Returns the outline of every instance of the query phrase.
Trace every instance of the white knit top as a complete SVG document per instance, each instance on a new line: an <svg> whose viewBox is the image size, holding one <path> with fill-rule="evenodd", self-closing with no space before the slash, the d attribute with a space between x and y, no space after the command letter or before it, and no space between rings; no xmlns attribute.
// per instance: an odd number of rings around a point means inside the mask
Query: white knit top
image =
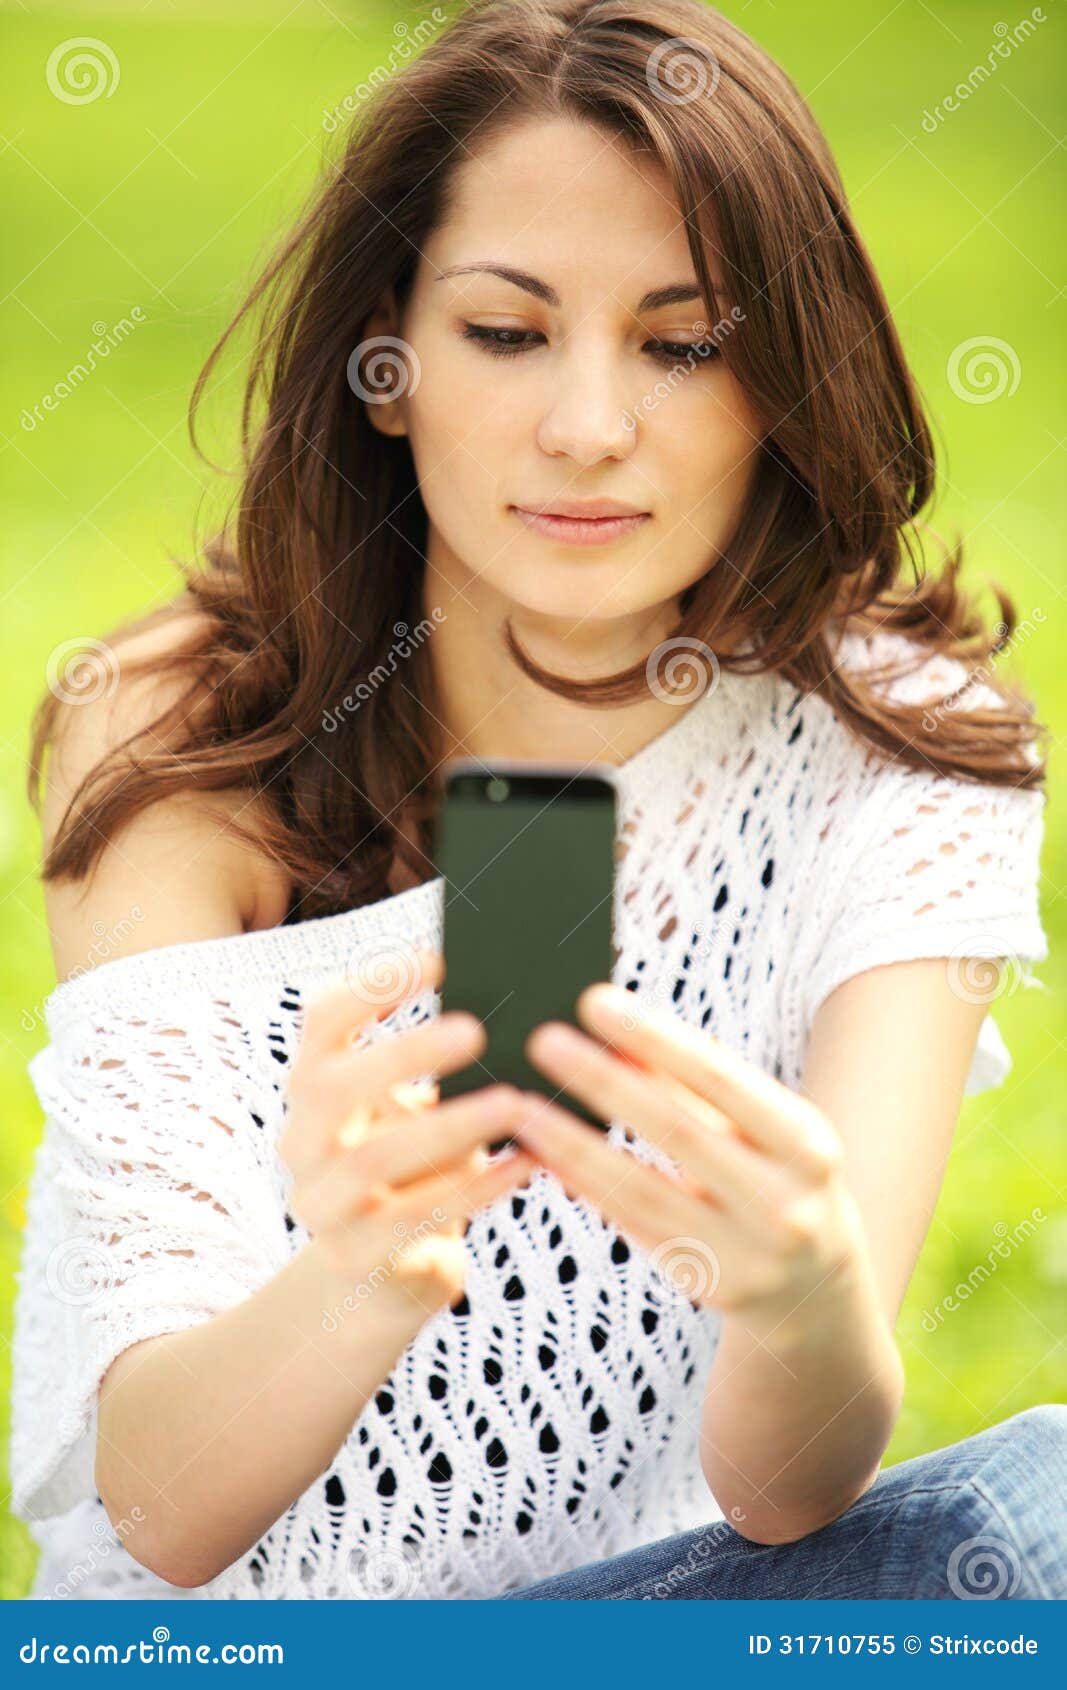
<svg viewBox="0 0 1067 1690"><path fill-rule="evenodd" d="M34 1597L485 1598L723 1516L702 1477L698 1447L702 1400L722 1320L657 1273L649 1256L545 1170L477 1212L468 1230L466 1295L428 1320L359 1416L333 1462L251 1550L195 1592L167 1585L136 1563L110 1525L93 1483L97 1386L114 1356L136 1341L207 1320L263 1287L308 1237L287 1213L288 1175L277 1154L286 1080L309 997L344 975L359 954L442 947L443 881L439 878L367 907L282 927L168 946L108 961L57 986L45 1006L50 1042L29 1064L46 1121L31 1180L15 1314L12 1458L13 1505L42 1547ZM1012 985L1048 953L1036 902L1043 795L942 778L879 757L850 735L819 696L803 697L779 676L726 674L615 773L619 800L614 910L617 981L725 1040L790 1085L799 1081L815 1008L840 981L876 964L944 955L957 991L988 994L991 956L1013 959ZM999 1084L1011 1061L987 1015L967 1087ZM962 670L930 658L897 690L935 701L958 686ZM850 633L838 654L852 666L907 653L901 636L882 634L868 646ZM430 990L363 1036L386 1037L440 1011ZM615 1119L609 1137L624 1151L672 1168L660 1151ZM951 709L993 697L975 685Z"/></svg>

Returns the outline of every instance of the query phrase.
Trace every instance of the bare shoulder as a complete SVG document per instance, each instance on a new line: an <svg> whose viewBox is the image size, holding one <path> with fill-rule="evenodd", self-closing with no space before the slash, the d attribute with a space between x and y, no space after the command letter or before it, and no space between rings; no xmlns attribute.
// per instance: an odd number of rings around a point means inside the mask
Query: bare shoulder
<svg viewBox="0 0 1067 1690"><path fill-rule="evenodd" d="M58 981L101 961L170 944L225 935L280 923L287 907L288 887L281 869L263 854L251 851L227 826L233 819L254 828L263 800L238 784L213 793L179 792L155 800L119 826L84 879L44 882L45 905ZM198 630L201 612L183 611L111 643L104 660L112 666L105 683L83 702L64 702L59 710L48 759L42 810L43 849L47 850L76 791L106 756L134 735L146 732L188 692L190 675L179 668L162 671L134 669L133 662L180 650Z"/></svg>

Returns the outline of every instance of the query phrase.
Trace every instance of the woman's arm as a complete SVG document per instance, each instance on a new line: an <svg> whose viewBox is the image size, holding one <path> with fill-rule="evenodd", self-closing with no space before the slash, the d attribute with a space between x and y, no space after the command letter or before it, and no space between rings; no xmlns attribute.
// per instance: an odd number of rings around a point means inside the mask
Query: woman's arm
<svg viewBox="0 0 1067 1690"><path fill-rule="evenodd" d="M239 787L211 792L181 791L142 808L109 841L87 877L43 882L44 898L57 982L103 962L162 945L225 936L282 921L288 900L285 877L265 855L252 850L227 826L232 819L253 831L267 807L265 798ZM161 714L182 703L188 675L127 672L126 663L169 651L189 629L189 617L177 618L158 627L124 637L107 658L118 685L82 702L68 701L59 712L49 756L41 816L43 852L50 850L67 809L85 779L131 735L142 735L131 749L137 755L164 750L166 741L155 726Z"/></svg>
<svg viewBox="0 0 1067 1690"><path fill-rule="evenodd" d="M329 1465L361 1411L426 1318L426 1309L389 1280L362 1302L352 1298L352 1285L330 1272L311 1240L272 1280L243 1302L194 1327L138 1342L118 1355L100 1385L95 1479L112 1525L122 1523L126 1551L169 1583L188 1588L205 1584L250 1548ZM324 1314L336 1309L351 1311L324 1325Z"/></svg>
<svg viewBox="0 0 1067 1690"><path fill-rule="evenodd" d="M133 1557L175 1586L196 1587L214 1576L254 1542L330 1462L366 1402L425 1318L425 1312L389 1282L330 1331L323 1327L323 1312L340 1306L353 1287L329 1271L312 1240L285 1268L246 1301L188 1329L143 1339L118 1354L99 1388L95 1481L112 1524L123 1523L123 1543ZM58 980L109 957L188 940L221 937L278 920L284 907L268 865L255 860L224 828L228 815L254 820L248 794L236 790L206 796L178 795L140 812L105 849L88 881L47 882L45 901ZM126 735L143 729L178 697L184 682L123 674L116 692L64 708L50 763L42 819L46 846L80 782ZM176 634L173 626L123 643L118 654L141 653ZM113 947L100 947L100 933L116 935Z"/></svg>
<svg viewBox="0 0 1067 1690"><path fill-rule="evenodd" d="M898 1410L904 1381L891 1330L933 1208L985 1005L962 1002L950 990L948 963L936 959L870 968L830 993L816 1015L801 1088L788 1088L720 1041L665 1014L635 1009L633 993L599 982L577 1000L578 1019L594 1038L563 1024L545 1024L527 1040L527 1055L552 1080L608 1118L621 1117L676 1160L678 1176L650 1168L559 1107L534 1095L518 1135L572 1192L581 1193L667 1266L685 1257L683 1293L723 1312L723 1336L707 1383L702 1421L702 1466L716 1500L742 1534L764 1543L791 1542L835 1518L873 1483Z"/></svg>
<svg viewBox="0 0 1067 1690"><path fill-rule="evenodd" d="M150 1077L118 1107L161 1116L138 1142L137 1167L151 1166L160 1206L148 1209L147 1249L125 1239L141 1225L136 1188L124 1206L107 1155L82 1167L83 1183L72 1198L102 1261L113 1244L121 1274L86 1309L88 1355L106 1347L97 1397L95 1482L109 1516L133 1556L170 1583L191 1588L204 1584L249 1549L329 1466L360 1413L425 1322L461 1293L466 1260L461 1231L473 1212L531 1174L532 1162L518 1155L488 1163L485 1143L512 1127L521 1094L493 1087L386 1121L358 1142L339 1138L358 1100L383 1104L393 1083L465 1065L484 1050L485 1033L474 1017L444 1016L357 1050L355 1034L388 1007L346 981L308 1003L297 1057L287 1071L287 1118L276 1148L294 1177L287 1206L313 1240L281 1268L255 1249L231 1211L245 1199L239 1183L253 1165L237 1153L239 1125L224 1118L232 1096L228 1063L210 1065L219 1100L209 1111L190 1083L187 1113L181 1085L154 1094ZM226 820L245 800L236 792L166 798L132 819L106 847L88 882L46 884L58 975L101 960L100 930L126 933L123 955L187 940L238 934L260 912L250 851L227 834ZM107 697L67 711L50 770L45 817L47 836L81 777L151 703L124 679L125 715ZM159 1328L127 1333L122 1319L145 1295L136 1280L144 1257ZM113 1037L88 1062L102 1070L127 1066L121 1043ZM233 1256L224 1308L213 1302L216 1269L225 1273ZM168 1020L185 1021L178 987L165 1005ZM203 1155L202 1190L187 1179L197 1153ZM200 1225L208 1200L228 1224ZM415 984L401 980L393 1008L414 992ZM186 1311L204 1297L204 1313L189 1326ZM214 1123L222 1144L199 1144L198 1127L211 1139ZM195 1065L197 1037L182 1032ZM161 1237L151 1238L152 1216L161 1216Z"/></svg>
<svg viewBox="0 0 1067 1690"><path fill-rule="evenodd" d="M801 1088L834 1124L846 1149L842 1175L863 1230L855 1250L802 1304L771 1320L727 1317L706 1392L703 1422L703 1467L713 1494L742 1534L768 1544L794 1540L835 1519L875 1481L904 1393L903 1367L893 1337L897 1315L935 1206L973 1051L988 1004L969 1003L951 993L945 959L926 959L873 968L845 982L828 996L815 1016Z"/></svg>

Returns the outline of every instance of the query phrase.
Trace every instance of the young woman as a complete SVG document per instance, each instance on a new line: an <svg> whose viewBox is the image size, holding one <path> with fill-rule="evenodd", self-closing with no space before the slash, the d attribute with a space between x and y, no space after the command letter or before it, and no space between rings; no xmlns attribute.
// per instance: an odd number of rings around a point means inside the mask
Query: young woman
<svg viewBox="0 0 1067 1690"><path fill-rule="evenodd" d="M909 573L935 476L930 436L895 330L824 141L792 83L732 22L690 0L486 0L467 9L357 112L345 151L238 317L264 306L243 416L247 462L237 512L168 609L120 631L44 702L33 765L50 743L43 870L59 980L32 1073L47 1121L31 1192L16 1328L15 1504L43 1545L35 1594L363 1598L1063 1595L1064 1408L1035 1408L957 1445L880 1473L904 1384L892 1328L933 1209L962 1093L1003 1077L1007 1057L987 1013L1002 960L1019 969L1046 955L1036 902L1043 796L1032 709L991 671L1015 621L1006 598L995 638L960 593L957 558ZM492 1082L442 1104L433 1079L479 1059L487 1040L473 1016L440 1013L442 891L431 851L443 766L456 753L612 764L619 791L614 973L528 1043L555 1101ZM569 1095L601 1112L605 1136L566 1108Z"/></svg>

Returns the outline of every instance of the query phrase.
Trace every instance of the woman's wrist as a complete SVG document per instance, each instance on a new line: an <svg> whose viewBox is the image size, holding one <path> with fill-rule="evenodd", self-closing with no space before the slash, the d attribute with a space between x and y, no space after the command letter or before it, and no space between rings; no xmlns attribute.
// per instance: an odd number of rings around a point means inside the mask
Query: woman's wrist
<svg viewBox="0 0 1067 1690"><path fill-rule="evenodd" d="M843 1333L863 1331L876 1341L883 1339L892 1344L892 1336L879 1303L873 1273L861 1242L850 1245L828 1265L812 1288L800 1297L794 1294L750 1304L725 1318L729 1324L741 1326L754 1344L766 1349L784 1361L805 1351L829 1349L839 1343Z"/></svg>
<svg viewBox="0 0 1067 1690"><path fill-rule="evenodd" d="M431 1311L420 1308L390 1274L377 1283L357 1281L340 1274L326 1260L316 1239L311 1237L290 1264L297 1293L298 1324L304 1327L306 1337L322 1342L336 1339L339 1346L363 1348L369 1343L396 1340L398 1352L413 1338Z"/></svg>
<svg viewBox="0 0 1067 1690"><path fill-rule="evenodd" d="M761 1373L773 1368L776 1377L788 1385L791 1398L837 1391L842 1403L881 1398L888 1436L900 1407L905 1381L903 1363L893 1334L878 1301L872 1280L856 1262L842 1263L801 1305L779 1314L762 1310L751 1316L746 1312L725 1315L722 1337L709 1381L709 1391L715 1378L755 1362Z"/></svg>
<svg viewBox="0 0 1067 1690"><path fill-rule="evenodd" d="M837 1517L873 1483L900 1410L905 1371L863 1251L848 1254L800 1304L783 1312L765 1307L728 1313L705 1391L701 1464L710 1489L744 1534L762 1542L789 1541Z"/></svg>
<svg viewBox="0 0 1067 1690"><path fill-rule="evenodd" d="M787 1276L778 1289L744 1301L725 1317L734 1325L740 1324L757 1343L785 1360L792 1353L827 1346L843 1328L878 1331L892 1342L892 1336L882 1312L874 1270L860 1213L840 1175L833 1176L833 1190L823 1202L821 1227L797 1253Z"/></svg>
<svg viewBox="0 0 1067 1690"><path fill-rule="evenodd" d="M904 1366L890 1325L880 1302L873 1270L862 1245L841 1258L806 1298L786 1309L763 1307L725 1318L722 1349L732 1366L757 1353L789 1383L791 1392L821 1396L836 1391L841 1404L865 1402L885 1429L886 1442L899 1412L905 1384Z"/></svg>

